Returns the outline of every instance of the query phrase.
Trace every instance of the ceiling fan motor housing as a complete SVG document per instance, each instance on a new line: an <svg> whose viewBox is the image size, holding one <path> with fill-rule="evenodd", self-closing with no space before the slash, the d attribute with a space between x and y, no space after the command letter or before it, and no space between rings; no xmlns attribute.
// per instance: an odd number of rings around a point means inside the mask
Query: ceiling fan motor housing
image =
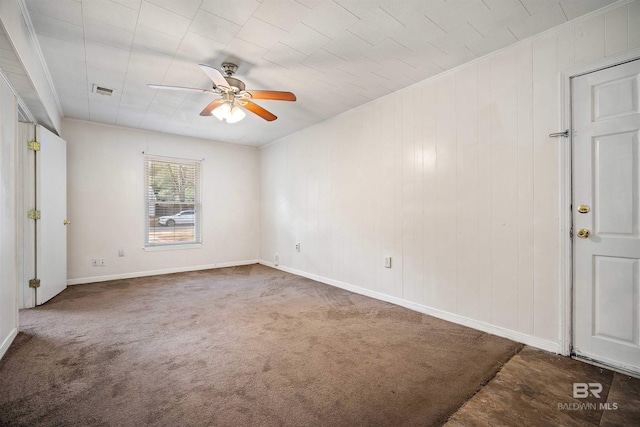
<svg viewBox="0 0 640 427"><path fill-rule="evenodd" d="M225 62L221 64L222 71L225 73L224 79L225 78L229 84L229 86L233 89L235 93L245 90L245 84L240 80L231 76L237 71L238 67L235 63Z"/></svg>
<svg viewBox="0 0 640 427"><path fill-rule="evenodd" d="M224 77L227 81L232 89L234 89L234 92L238 92L246 90L245 89L245 83L240 80L230 76L224 76Z"/></svg>

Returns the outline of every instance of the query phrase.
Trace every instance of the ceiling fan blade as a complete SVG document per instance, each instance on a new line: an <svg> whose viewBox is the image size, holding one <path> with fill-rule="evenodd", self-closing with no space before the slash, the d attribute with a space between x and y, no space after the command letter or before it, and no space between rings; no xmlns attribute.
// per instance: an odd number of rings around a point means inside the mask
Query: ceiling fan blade
<svg viewBox="0 0 640 427"><path fill-rule="evenodd" d="M276 100L283 101L296 101L296 97L293 93L289 92L279 91L255 90L248 91L251 95L252 99Z"/></svg>
<svg viewBox="0 0 640 427"><path fill-rule="evenodd" d="M215 92L207 89L203 89L186 87L172 86L152 84L151 84L146 85L150 88L155 89L169 90L180 91L185 91L205 93L210 93L215 94Z"/></svg>
<svg viewBox="0 0 640 427"><path fill-rule="evenodd" d="M229 87L229 84L221 73L216 69L208 65L204 64L199 64L200 67L207 76L212 80L216 87L218 86Z"/></svg>
<svg viewBox="0 0 640 427"><path fill-rule="evenodd" d="M221 105L225 102L224 99L220 98L221 99L216 99L211 102L200 112L200 116L211 116L214 109Z"/></svg>
<svg viewBox="0 0 640 427"><path fill-rule="evenodd" d="M250 111L264 119L268 121L272 121L277 119L277 116L276 116L270 112L256 104L250 101L246 101L246 103L242 106L246 109Z"/></svg>

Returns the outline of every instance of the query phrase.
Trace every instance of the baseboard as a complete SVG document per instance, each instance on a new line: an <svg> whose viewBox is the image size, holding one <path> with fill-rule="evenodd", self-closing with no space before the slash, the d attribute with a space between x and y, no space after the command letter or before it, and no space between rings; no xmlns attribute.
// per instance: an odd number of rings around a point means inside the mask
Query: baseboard
<svg viewBox="0 0 640 427"><path fill-rule="evenodd" d="M184 272L204 270L228 267L240 266L260 263L258 259L251 260L247 260L231 262L224 262L205 265L182 267L173 268L158 270L136 272L99 276L71 279L67 280L67 285L75 285L125 279L159 275Z"/></svg>
<svg viewBox="0 0 640 427"><path fill-rule="evenodd" d="M428 315L498 336L554 353L559 354L561 350L559 343L546 340L526 334L476 320L399 298L342 282L280 265L276 265L271 262L260 260L260 264L314 280L366 296L401 306Z"/></svg>
<svg viewBox="0 0 640 427"><path fill-rule="evenodd" d="M0 346L0 359L2 359L17 335L18 331L18 328L14 328L5 339Z"/></svg>

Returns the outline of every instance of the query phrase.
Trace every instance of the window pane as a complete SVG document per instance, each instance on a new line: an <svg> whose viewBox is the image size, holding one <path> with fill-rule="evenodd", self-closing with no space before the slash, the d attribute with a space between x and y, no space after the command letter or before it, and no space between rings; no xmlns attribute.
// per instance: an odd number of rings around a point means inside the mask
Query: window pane
<svg viewBox="0 0 640 427"><path fill-rule="evenodd" d="M147 190L146 211L148 217L146 227L147 232L146 241L147 246L193 243L201 243L200 222L201 213L200 196L200 162L147 156L146 161Z"/></svg>

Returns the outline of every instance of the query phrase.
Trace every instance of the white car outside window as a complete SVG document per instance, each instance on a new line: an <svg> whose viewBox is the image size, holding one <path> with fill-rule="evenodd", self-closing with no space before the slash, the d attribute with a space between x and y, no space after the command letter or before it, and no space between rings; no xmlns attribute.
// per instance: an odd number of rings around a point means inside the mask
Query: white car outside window
<svg viewBox="0 0 640 427"><path fill-rule="evenodd" d="M194 210L186 210L178 213L174 215L168 216L163 216L158 219L159 224L169 226L173 226L176 224L195 224L195 214Z"/></svg>

